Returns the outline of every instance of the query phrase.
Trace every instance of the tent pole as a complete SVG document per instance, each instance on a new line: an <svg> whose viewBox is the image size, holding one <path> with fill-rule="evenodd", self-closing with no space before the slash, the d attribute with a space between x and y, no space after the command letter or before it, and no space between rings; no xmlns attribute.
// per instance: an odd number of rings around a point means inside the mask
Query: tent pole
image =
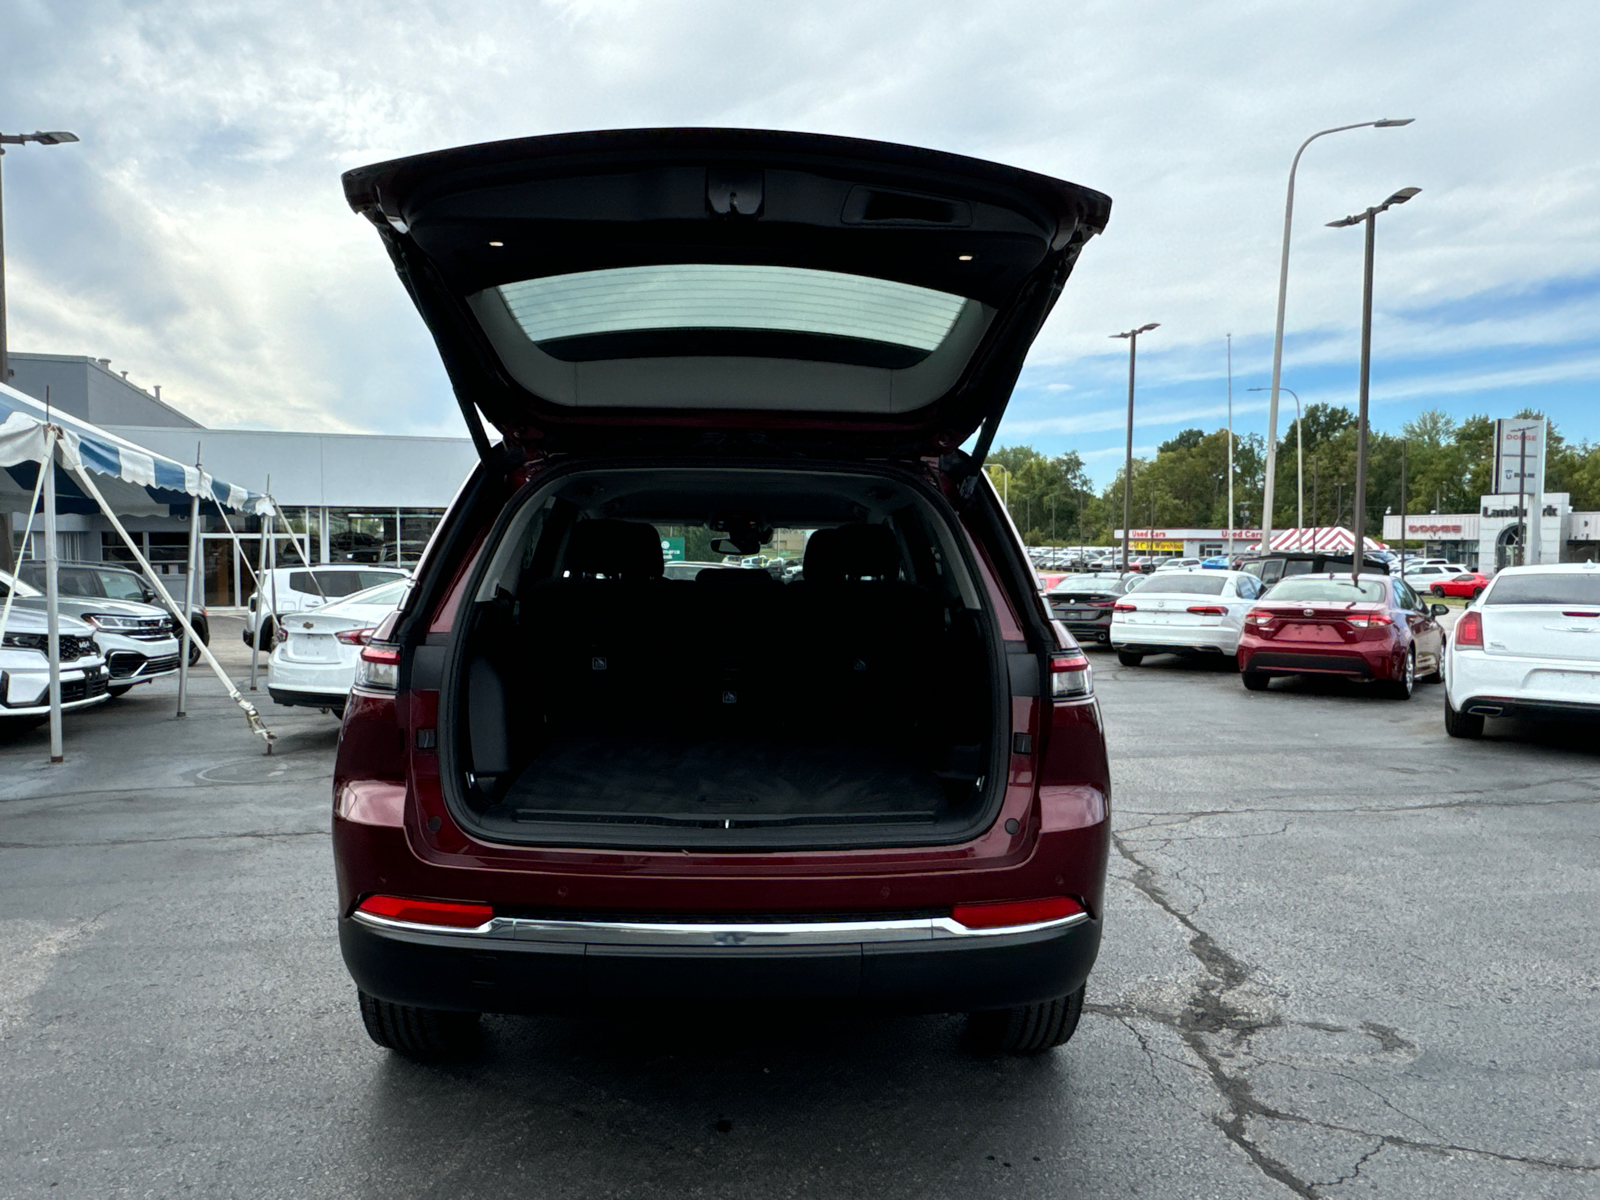
<svg viewBox="0 0 1600 1200"><path fill-rule="evenodd" d="M22 539L18 546L15 560L11 562L10 569L14 578L19 578L23 561L32 533L32 524L34 517L38 512L45 475L42 470L37 478ZM15 598L15 590L8 588L3 607L0 607L0 643L3 643L3 636L7 627ZM4 519L9 521L10 515L4 513Z"/></svg>
<svg viewBox="0 0 1600 1200"><path fill-rule="evenodd" d="M75 463L72 469L84 491L98 506L130 552L146 578L155 586L161 586L157 575L131 536L105 500L86 469ZM222 683L229 697L242 709L253 732L264 739L267 748L266 753L271 754L275 735L261 722L258 710L240 693L227 673L205 643L193 638L203 659ZM187 615L178 615L179 620L194 637Z"/></svg>
<svg viewBox="0 0 1600 1200"><path fill-rule="evenodd" d="M192 618L195 605L195 578L198 567L200 538L199 529L200 513L198 492L191 495L190 519L190 536L183 607L186 617ZM181 719L186 716L187 687L192 640L189 625L185 622L180 650L177 715ZM197 488L203 485L204 476L202 468L200 447L197 443L196 471L199 478Z"/></svg>
<svg viewBox="0 0 1600 1200"><path fill-rule="evenodd" d="M256 596L255 627L251 640L251 655L249 685L249 691L257 691L258 662L264 624L264 607L267 603L268 581L267 545L272 529L272 518L270 513L264 518L258 546L258 568L256 574Z"/></svg>
<svg viewBox="0 0 1600 1200"><path fill-rule="evenodd" d="M46 429L46 456L41 468L46 474L43 485L46 563L47 629L50 760L53 764L64 762L61 701L57 525L57 503L54 471L57 436L54 427Z"/></svg>

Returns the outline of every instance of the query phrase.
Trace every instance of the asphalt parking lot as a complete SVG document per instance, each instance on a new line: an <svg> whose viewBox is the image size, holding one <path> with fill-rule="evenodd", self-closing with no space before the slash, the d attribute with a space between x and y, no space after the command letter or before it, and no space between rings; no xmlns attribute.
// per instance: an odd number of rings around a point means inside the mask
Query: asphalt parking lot
<svg viewBox="0 0 1600 1200"><path fill-rule="evenodd" d="M172 718L173 685L164 682L67 721L67 763L49 767L43 729L0 739L0 1196L728 1196L1579 1197L1600 1188L1600 1062L1593 1033L1600 994L1599 742L1583 729L1494 725L1481 744L1447 739L1436 685L1403 704L1332 684L1285 683L1248 695L1232 672L1158 656L1128 670L1100 651L1093 657L1113 755L1115 840L1105 942L1081 1030L1066 1050L1033 1061L976 1059L961 1051L955 1018L850 1020L821 1014L708 1014L694 1021L647 1011L593 1018L487 1019L482 1057L453 1067L417 1067L368 1043L336 947L328 831L334 719L261 701L279 747L267 758L215 682L197 681L189 719ZM235 669L248 658L234 625L219 620L217 643Z"/></svg>

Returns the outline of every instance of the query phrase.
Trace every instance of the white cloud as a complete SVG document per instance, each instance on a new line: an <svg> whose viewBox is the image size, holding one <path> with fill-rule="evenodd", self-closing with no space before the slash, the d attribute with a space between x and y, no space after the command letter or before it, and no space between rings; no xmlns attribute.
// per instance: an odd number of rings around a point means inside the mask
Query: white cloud
<svg viewBox="0 0 1600 1200"><path fill-rule="evenodd" d="M1415 360L1529 345L1575 364L1600 315L1600 171L1587 148L1600 144L1600 94L1592 66L1600 9L1579 2L1531 6L1508 21L1504 5L1355 2L1336 8L1136 3L689 3L441 3L395 0L379 9L302 0L255 8L218 3L0 0L7 50L0 99L7 126L76 129L84 144L7 155L13 347L109 356L209 423L459 432L459 419L431 346L372 233L343 204L337 173L358 164L453 144L569 129L691 123L811 129L918 143L1006 161L1104 189L1115 199L1111 228L1090 246L1032 357L1045 391L1070 393L1091 411L1045 417L1019 412L1006 431L1100 429L1121 363L1105 334L1148 319L1163 323L1140 367L1150 386L1218 385L1223 334L1235 334L1235 375L1260 374L1273 314L1285 171L1296 143L1316 128L1387 115L1416 116L1410 128L1337 134L1308 149L1300 171L1289 310L1291 368L1353 361L1360 281L1360 233L1321 224L1412 183L1424 193L1379 221L1378 350ZM1502 306L1463 317L1454 308L1473 298ZM1209 399L1186 411L1216 416Z"/></svg>

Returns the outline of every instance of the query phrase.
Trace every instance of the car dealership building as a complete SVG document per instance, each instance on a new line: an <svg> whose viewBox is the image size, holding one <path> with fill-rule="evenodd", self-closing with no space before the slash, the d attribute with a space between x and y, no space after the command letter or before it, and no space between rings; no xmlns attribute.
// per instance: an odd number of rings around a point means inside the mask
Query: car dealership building
<svg viewBox="0 0 1600 1200"><path fill-rule="evenodd" d="M315 562L357 561L413 564L452 498L478 459L468 437L458 438L208 429L174 407L111 369L110 359L11 352L12 386L42 402L48 396L51 406L145 448L183 462L194 462L198 451L206 470L237 485L272 494ZM238 546L219 515L203 516L204 603L216 607L242 606L251 591L250 573L260 549L260 518L230 516ZM189 538L187 509L165 516L130 518L124 522L171 590L181 587ZM60 515L59 550L64 559L128 561L127 552L103 515ZM276 552L280 566L299 562L299 553L280 527ZM26 513L11 514L14 537L21 538Z"/></svg>

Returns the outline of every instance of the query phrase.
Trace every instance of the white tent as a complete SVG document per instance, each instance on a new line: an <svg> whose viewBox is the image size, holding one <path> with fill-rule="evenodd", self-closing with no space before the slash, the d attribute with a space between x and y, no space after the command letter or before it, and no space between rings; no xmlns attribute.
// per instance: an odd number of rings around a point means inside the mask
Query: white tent
<svg viewBox="0 0 1600 1200"><path fill-rule="evenodd" d="M30 521L43 500L50 669L50 724L52 761L62 760L59 661L56 518L59 511L105 514L153 585L162 585L118 516L167 514L180 505L189 509L191 538L188 603L176 606L184 635L184 651L180 656L180 698L186 688L189 645L194 644L271 749L272 735L262 726L254 706L242 697L206 646L198 642L188 621L198 560L197 537L200 503L270 517L275 514L270 498L217 480L201 470L151 452L70 415L60 413L8 386L0 383L0 518L10 521L10 513L26 509ZM12 598L9 593L0 614L0 640L10 613Z"/></svg>

